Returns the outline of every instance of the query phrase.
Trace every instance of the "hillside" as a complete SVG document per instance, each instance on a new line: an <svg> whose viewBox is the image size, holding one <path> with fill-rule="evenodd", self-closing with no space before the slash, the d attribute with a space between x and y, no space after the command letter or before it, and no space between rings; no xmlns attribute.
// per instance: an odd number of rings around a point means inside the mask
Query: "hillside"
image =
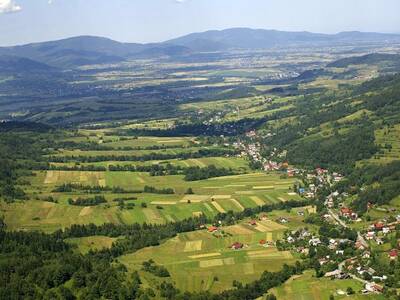
<svg viewBox="0 0 400 300"><path fill-rule="evenodd" d="M56 69L47 65L30 59L14 56L9 56L3 55L5 56L0 56L0 74L10 74L33 73L44 73L48 72L50 73L56 71Z"/></svg>
<svg viewBox="0 0 400 300"><path fill-rule="evenodd" d="M367 54L367 55L352 57L344 58L331 63L326 66L329 67L333 67L342 68L347 67L351 65L357 65L366 64L371 65L375 64L384 63L393 65L398 66L400 65L400 55L398 54L388 54L376 53Z"/></svg>
<svg viewBox="0 0 400 300"><path fill-rule="evenodd" d="M233 28L219 31L215 30L191 34L161 43L140 44L136 43L122 43L104 37L88 36L81 36L52 41L36 43L18 46L0 48L0 55L10 55L24 57L53 66L64 68L69 68L83 65L116 63L137 57L154 58L165 56L175 57L184 56L194 52L226 51L232 49L261 49L280 48L290 46L331 46L348 45L356 43L361 44L381 43L383 44L400 42L400 35L373 33L351 32L344 32L333 35L304 32L291 32L272 30L241 28Z"/></svg>
<svg viewBox="0 0 400 300"><path fill-rule="evenodd" d="M167 41L169 43L182 45L198 51L205 51L226 50L231 48L248 49L256 49L291 46L335 45L358 42L360 43L373 42L400 42L400 35L354 32L344 32L332 35L306 32L289 32L272 30L241 28L233 28L219 31L215 30L199 33L195 33Z"/></svg>

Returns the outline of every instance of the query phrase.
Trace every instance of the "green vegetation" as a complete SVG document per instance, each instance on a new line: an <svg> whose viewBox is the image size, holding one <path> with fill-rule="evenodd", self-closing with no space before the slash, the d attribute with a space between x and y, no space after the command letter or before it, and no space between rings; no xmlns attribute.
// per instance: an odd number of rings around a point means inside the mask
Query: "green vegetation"
<svg viewBox="0 0 400 300"><path fill-rule="evenodd" d="M76 90L60 98L52 92L44 93L41 99L56 99L45 105L46 113L33 100L30 112L22 111L38 94L28 86L13 96L22 102L1 105L18 120L43 121L49 124L66 125L57 128L30 122L1 122L0 130L0 299L158 299L197 300L276 299L396 299L399 286L399 261L388 256L389 251L398 250L399 229L397 217L400 206L400 138L400 75L395 74L398 57L388 54L353 57L330 63L345 48L338 48L336 53L310 52L297 54L290 50L278 56L272 53L231 53L227 57L215 52L211 63L205 58L193 57L193 62L156 61L131 62L121 65L76 70ZM357 264L374 268L375 275L362 275L365 280L374 280L385 287L382 296L362 295L363 283L353 279L330 279L322 277L339 268L356 276ZM373 228L377 222L385 222L390 232L377 231L378 238L366 241L365 251L355 247L357 239ZM15 80L0 81L1 99ZM55 88L65 91L58 74L54 73ZM251 67L241 67L246 56L254 57ZM354 217L341 214L340 207L356 213Z"/></svg>

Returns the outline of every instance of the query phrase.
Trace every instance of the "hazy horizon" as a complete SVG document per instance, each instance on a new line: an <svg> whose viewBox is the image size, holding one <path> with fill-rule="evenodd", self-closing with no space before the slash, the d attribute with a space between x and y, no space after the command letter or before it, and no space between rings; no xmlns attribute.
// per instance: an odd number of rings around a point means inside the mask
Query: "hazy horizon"
<svg viewBox="0 0 400 300"><path fill-rule="evenodd" d="M331 32L333 33L327 32L315 32L303 30L294 31L290 31L282 30L271 28L262 28L240 27L229 27L231 28L214 29L210 29L202 31L192 32L188 32L178 36L173 36L165 40L153 41L147 42L127 41L115 39L111 37L107 36L86 34L76 35L67 36L54 39L48 39L15 44L5 45L0 45L0 47L8 47L39 43L45 42L61 40L79 37L85 37L83 36L92 37L96 37L109 39L113 40L117 42L126 43L148 44L155 43L160 43L175 39L186 35L205 32L212 31L222 31L232 29L241 29L262 30L266 30L288 32L305 32L317 34L328 34L333 35L345 32L347 31ZM400 32L392 32L362 31L353 31L356 32L370 33L387 34L400 34ZM351 30L346 32L352 32Z"/></svg>
<svg viewBox="0 0 400 300"><path fill-rule="evenodd" d="M400 19L397 14L400 9L400 0L356 0L350 1L342 0L321 2L317 0L307 0L299 2L291 0L252 0L251 2L243 0L151 0L141 1L119 0L48 0L0 0L0 46L7 46L54 40L83 35L100 36L123 42L140 43L160 42L195 32L243 27L257 29L271 29L283 31L303 31L332 34L345 31L353 31L391 33L400 33Z"/></svg>

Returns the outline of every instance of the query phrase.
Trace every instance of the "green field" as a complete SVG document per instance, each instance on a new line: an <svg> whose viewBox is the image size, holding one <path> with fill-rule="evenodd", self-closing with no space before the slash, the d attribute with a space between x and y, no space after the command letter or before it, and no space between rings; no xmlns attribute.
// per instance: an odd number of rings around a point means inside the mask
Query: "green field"
<svg viewBox="0 0 400 300"><path fill-rule="evenodd" d="M243 158L233 157L202 157L204 158L184 159L156 160L146 161L105 161L90 163L80 163L79 166L98 166L107 167L110 165L122 165L120 166L129 165L140 166L159 165L163 165L170 164L174 166L178 166L183 168L192 167L205 167L209 165L213 165L219 168L230 168L237 171L249 171L248 161ZM57 166L65 166L72 167L77 164L72 162L70 163L53 163L50 165Z"/></svg>
<svg viewBox="0 0 400 300"><path fill-rule="evenodd" d="M386 298L382 295L363 295L359 292L363 289L362 283L351 279L341 280L333 280L326 278L316 278L314 275L314 271L307 271L302 275L293 277L281 286L273 289L270 291L280 300L290 300L294 299L303 300L328 300L330 295L334 295L334 299L347 299L356 300L367 299L382 300ZM353 295L348 296L345 294L348 287L351 287L356 293Z"/></svg>
<svg viewBox="0 0 400 300"><path fill-rule="evenodd" d="M400 160L400 123L390 127L386 127L382 129L376 130L375 133L376 144L380 145L383 149L383 153L377 155L373 158L369 160L369 162L378 163L388 163L394 160ZM385 145L390 145L390 148L386 148Z"/></svg>
<svg viewBox="0 0 400 300"><path fill-rule="evenodd" d="M85 254L89 252L90 250L94 251L97 250L101 250L105 248L111 248L112 244L118 239L116 238L112 238L104 236L89 236L91 237L72 238L66 239L66 242L72 245L75 245L80 253Z"/></svg>
<svg viewBox="0 0 400 300"><path fill-rule="evenodd" d="M37 229L47 231L51 231L77 224L94 223L98 225L109 222L117 224L147 223L161 223L185 219L202 213L210 217L215 216L218 212L235 211L240 211L247 207L253 207L276 202L302 199L290 190L297 179L281 179L279 173L252 173L241 175L222 177L190 182L184 181L182 175L170 176L151 176L147 173L133 172L98 172L76 171L43 171L38 173L33 178L29 193L29 197L40 199L9 204L1 202L1 207L7 223L11 229ZM57 193L51 192L55 187L65 183L79 183L84 185L117 186L130 190L140 190L146 185L162 188L173 188L176 193L171 195L155 194L115 194L110 192L104 193L108 203L91 207L72 206L68 204L68 198L89 197L90 195L81 192L63 193ZM135 196L138 200L130 200L125 203L134 203L135 207L130 210L125 209L121 210L112 199ZM59 202L57 204L40 200L50 195ZM193 189L195 195L184 195L189 187ZM147 204L146 208L141 207L142 202Z"/></svg>
<svg viewBox="0 0 400 300"><path fill-rule="evenodd" d="M138 270L145 284L155 284L156 277L140 270L142 262L152 259L158 264L165 266L171 274L171 279L179 289L186 291L207 291L217 292L232 288L232 281L236 280L246 283L257 279L265 270L274 271L279 271L284 263L289 264L296 262L295 257L288 251L279 252L274 246L264 247L259 244L260 240L274 241L282 237L284 231L289 228L270 220L258 221L256 226L252 226L245 222L220 229L228 234L228 236L219 238L205 230L181 234L157 247L149 247L132 254L128 254L120 257L119 261L126 265L130 271ZM233 250L229 247L236 242L244 243L244 248L239 250Z"/></svg>

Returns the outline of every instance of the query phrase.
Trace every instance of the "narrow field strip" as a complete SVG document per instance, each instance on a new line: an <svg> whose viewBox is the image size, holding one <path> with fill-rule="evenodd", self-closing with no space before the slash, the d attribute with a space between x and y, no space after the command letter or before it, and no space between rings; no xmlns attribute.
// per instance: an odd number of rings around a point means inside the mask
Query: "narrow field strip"
<svg viewBox="0 0 400 300"><path fill-rule="evenodd" d="M226 212L222 206L218 203L215 201L211 202L211 204L216 208L218 212L223 213L225 213Z"/></svg>
<svg viewBox="0 0 400 300"><path fill-rule="evenodd" d="M184 253L185 252L190 252L201 251L202 247L202 240L198 240L196 241L189 241L185 243Z"/></svg>
<svg viewBox="0 0 400 300"><path fill-rule="evenodd" d="M261 206L265 204L265 203L260 197L256 196L250 196L250 198L257 206Z"/></svg>
<svg viewBox="0 0 400 300"><path fill-rule="evenodd" d="M205 258L219 256L222 254L218 252L214 252L216 253L210 253L195 255L189 256L189 258L194 259Z"/></svg>
<svg viewBox="0 0 400 300"><path fill-rule="evenodd" d="M239 209L243 211L245 209L242 204L237 201L236 199L232 198L229 200L235 204L233 205L236 205Z"/></svg>

